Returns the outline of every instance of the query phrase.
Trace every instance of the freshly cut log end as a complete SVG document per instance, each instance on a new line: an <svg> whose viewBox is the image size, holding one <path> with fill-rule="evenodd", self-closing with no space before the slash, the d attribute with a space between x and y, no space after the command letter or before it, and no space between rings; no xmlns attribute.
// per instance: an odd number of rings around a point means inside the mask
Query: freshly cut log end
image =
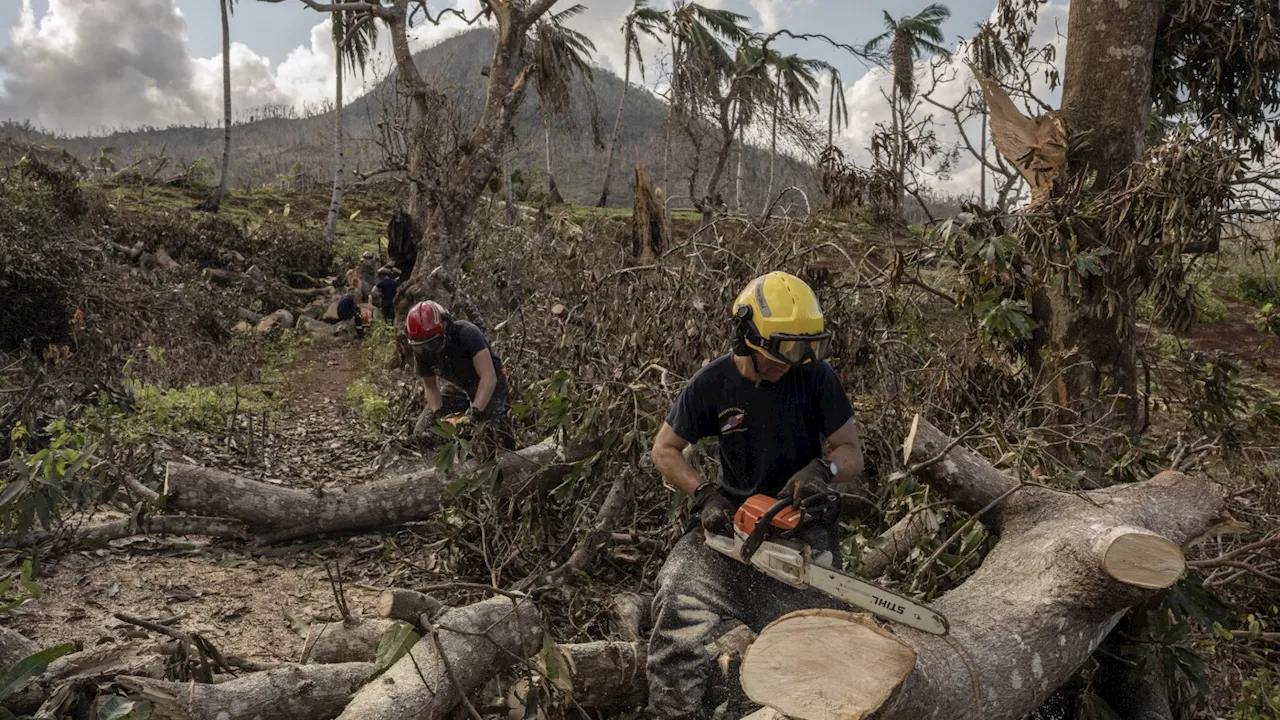
<svg viewBox="0 0 1280 720"><path fill-rule="evenodd" d="M1123 583L1147 589L1164 589L1172 586L1181 578L1185 570L1185 559L1179 547L1168 539L1150 532L1131 528L1118 528L1108 532L1100 538L1097 544L1101 567L1109 576Z"/></svg>
<svg viewBox="0 0 1280 720"><path fill-rule="evenodd" d="M865 615L835 610L813 609L789 613L766 627L748 650L741 669L741 687L751 700L797 720L859 720L867 717L883 705L915 667L916 651Z"/></svg>
<svg viewBox="0 0 1280 720"><path fill-rule="evenodd" d="M432 618L439 614L443 609L443 605L433 597L413 590L397 588L393 588L382 591L377 602L377 612L381 617L395 619L417 624L421 615L425 614Z"/></svg>

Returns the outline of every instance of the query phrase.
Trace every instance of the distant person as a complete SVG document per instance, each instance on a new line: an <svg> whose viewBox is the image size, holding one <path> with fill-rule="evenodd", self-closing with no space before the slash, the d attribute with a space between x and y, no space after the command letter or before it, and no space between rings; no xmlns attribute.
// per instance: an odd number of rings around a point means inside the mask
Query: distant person
<svg viewBox="0 0 1280 720"><path fill-rule="evenodd" d="M362 284L363 299L368 299L377 281L377 273L379 266L373 252L369 251L364 251L358 270L359 277Z"/></svg>
<svg viewBox="0 0 1280 720"><path fill-rule="evenodd" d="M394 324L394 303L398 289L398 284L393 274L394 268L389 266L385 266L378 271L379 278L371 295L371 303L379 308L382 317L386 322Z"/></svg>
<svg viewBox="0 0 1280 720"><path fill-rule="evenodd" d="M501 360L482 331L472 323L455 319L435 301L423 301L413 306L406 319L408 341L413 350L417 375L423 379L426 406L415 424L414 436L425 437L430 427L443 420L458 423L485 423L496 429L503 447L514 450L515 440L510 414L510 390ZM442 378L463 392L441 392L437 378Z"/></svg>
<svg viewBox="0 0 1280 720"><path fill-rule="evenodd" d="M361 292L359 277L354 277L354 272L348 272L349 281L347 289L339 299L337 307L337 323L351 321L355 330L357 338L364 338L364 324L359 305Z"/></svg>

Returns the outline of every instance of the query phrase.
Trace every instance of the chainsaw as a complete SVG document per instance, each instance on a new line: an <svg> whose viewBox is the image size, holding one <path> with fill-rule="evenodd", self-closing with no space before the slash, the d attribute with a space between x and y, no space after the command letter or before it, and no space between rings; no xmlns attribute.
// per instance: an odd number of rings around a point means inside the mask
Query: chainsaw
<svg viewBox="0 0 1280 720"><path fill-rule="evenodd" d="M804 540L806 533L818 520L803 509L793 509L790 498L776 499L759 493L747 499L738 509L734 517L734 537L728 537L708 532L705 541L712 549L752 566L769 576L797 588L813 587L835 598L883 617L935 635L946 635L950 628L945 617L927 607L872 583L833 569L825 551L814 558L812 548ZM837 508L839 499L834 490L821 499Z"/></svg>

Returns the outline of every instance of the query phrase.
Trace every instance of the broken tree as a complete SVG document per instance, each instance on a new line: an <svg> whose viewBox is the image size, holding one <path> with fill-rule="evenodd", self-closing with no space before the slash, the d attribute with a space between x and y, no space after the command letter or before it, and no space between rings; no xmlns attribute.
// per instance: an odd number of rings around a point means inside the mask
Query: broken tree
<svg viewBox="0 0 1280 720"><path fill-rule="evenodd" d="M787 615L765 628L744 659L742 685L752 700L802 720L922 718L1009 720L1025 717L1077 671L1129 608L1159 588L1170 587L1182 576L1185 564L1179 547L1201 534L1218 512L1223 500L1217 488L1206 480L1168 471L1146 481L1085 493L1070 493L1018 482L973 453L952 445L944 434L918 416L903 448L906 464L926 464L919 472L927 484L991 526L1001 539L971 578L930 605L950 620L951 634L941 638L896 625L884 629L856 613L804 611Z"/></svg>
<svg viewBox="0 0 1280 720"><path fill-rule="evenodd" d="M650 264L666 251L670 241L665 206L655 195L651 176L641 163L637 162L635 167L634 200L631 228L632 246L632 254L641 264Z"/></svg>

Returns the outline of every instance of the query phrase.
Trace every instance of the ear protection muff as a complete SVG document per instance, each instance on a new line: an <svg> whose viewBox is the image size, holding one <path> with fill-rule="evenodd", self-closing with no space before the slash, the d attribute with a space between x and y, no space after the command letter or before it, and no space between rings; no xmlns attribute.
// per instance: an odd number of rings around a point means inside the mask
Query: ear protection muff
<svg viewBox="0 0 1280 720"><path fill-rule="evenodd" d="M751 322L752 310L749 306L744 305L739 307L732 318L733 330L733 351L736 356L751 356L751 351L746 342L748 337L754 334Z"/></svg>

